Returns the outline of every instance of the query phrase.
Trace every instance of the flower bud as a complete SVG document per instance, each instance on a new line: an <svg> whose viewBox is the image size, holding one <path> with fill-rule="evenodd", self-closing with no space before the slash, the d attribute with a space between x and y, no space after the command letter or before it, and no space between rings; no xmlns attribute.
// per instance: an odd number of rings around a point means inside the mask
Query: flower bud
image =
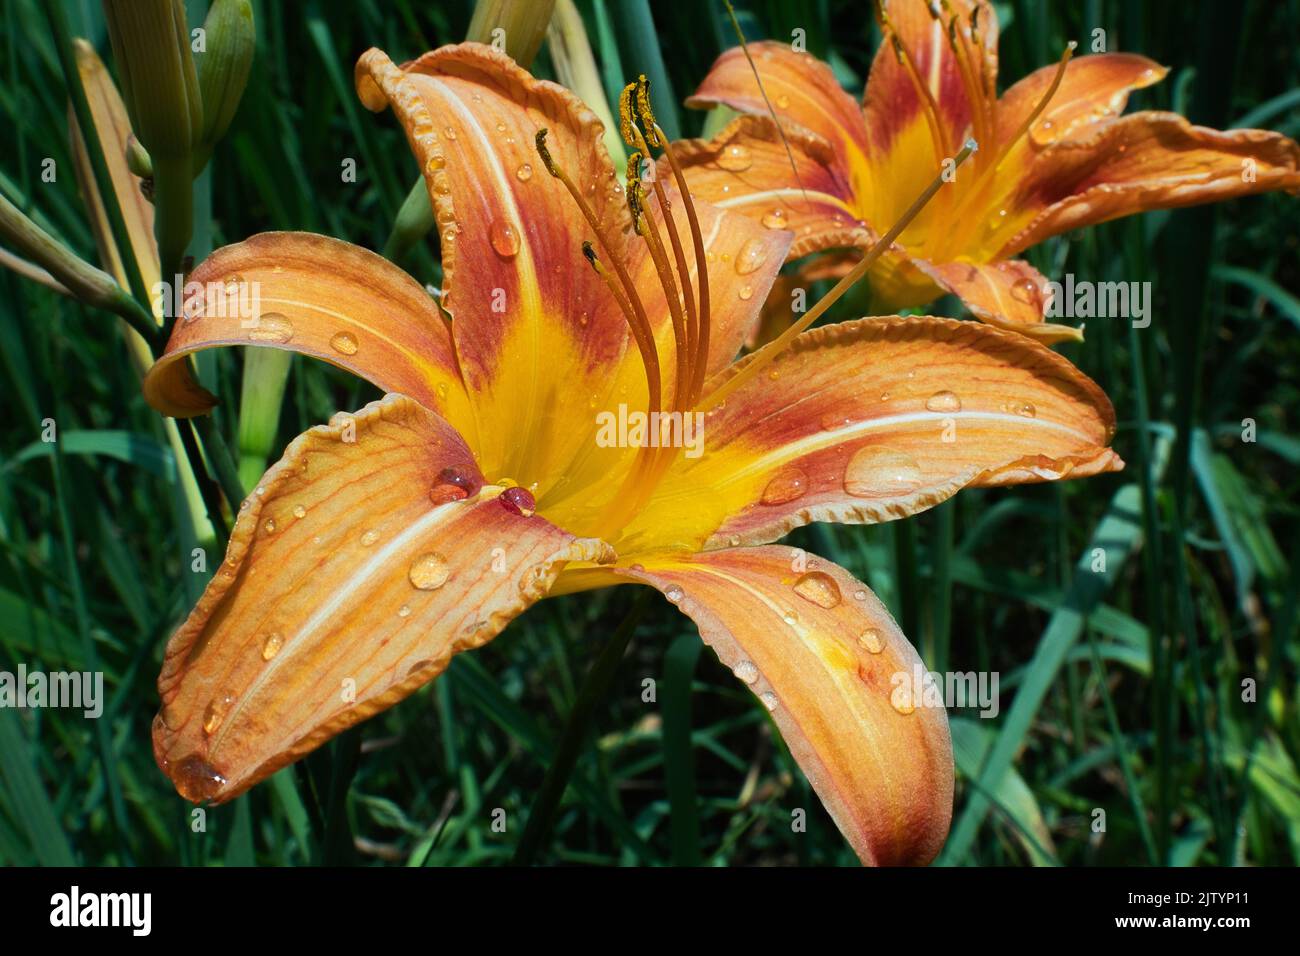
<svg viewBox="0 0 1300 956"><path fill-rule="evenodd" d="M122 91L134 131L154 162L188 158L203 127L203 109L182 0L103 0L104 10Z"/></svg>
<svg viewBox="0 0 1300 956"><path fill-rule="evenodd" d="M198 139L195 161L195 173L203 167L215 145L223 136L235 114L247 83L255 48L255 34L253 12L250 0L214 0L205 21L206 50L199 58L197 71L203 107L204 123Z"/></svg>

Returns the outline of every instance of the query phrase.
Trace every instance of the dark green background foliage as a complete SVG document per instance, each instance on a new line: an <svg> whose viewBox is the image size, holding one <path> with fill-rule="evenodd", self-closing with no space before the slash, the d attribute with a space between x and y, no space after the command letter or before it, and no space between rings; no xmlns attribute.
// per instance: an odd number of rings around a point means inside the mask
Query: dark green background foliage
<svg viewBox="0 0 1300 956"><path fill-rule="evenodd" d="M953 831L942 861L961 864L1295 863L1300 857L1300 729L1296 709L1298 387L1300 316L1296 199L1272 194L1202 210L1147 214L1050 241L1030 256L1046 274L1154 283L1153 323L1139 331L1116 319L1089 322L1087 343L1063 348L1115 401L1125 472L1079 482L962 493L952 502L906 522L868 528L812 526L789 542L836 561L877 588L933 669L999 671L1002 713L993 721L951 710L959 773ZM190 810L155 766L148 739L162 644L202 586L177 527L170 457L158 418L141 399L116 321L0 272L0 669L103 667L108 704L99 722L69 711L0 709L0 862L115 864L488 864L509 861L584 675L632 604L629 588L546 601L423 691L208 817L206 833L191 833ZM655 596L607 697L600 701L543 861L567 863L848 864L855 860L752 695L701 647L689 622ZM199 187L195 256L269 228L318 230L378 250L417 171L393 117L366 113L352 92L352 63L371 44L400 60L465 36L470 4L416 0L277 3L255 2L260 43L246 98ZM1138 51L1172 67L1166 82L1135 95L1133 108L1174 108L1209 126L1258 125L1300 135L1300 4L1001 2L1003 86L1104 27L1110 49ZM68 152L64 82L37 0L4 0L0 100L0 190L89 260L96 257ZM608 83L664 61L674 94L657 86L660 116L696 134L703 117L673 109L735 38L720 3L658 3L581 3ZM857 95L877 39L865 0L756 0L739 11L747 36L787 38L799 26ZM295 358L276 444L374 397L367 386L327 366ZM243 355L235 351L206 359L204 374L224 400L215 424L233 441ZM110 61L98 2L67 2L73 32L90 37ZM441 281L432 245L404 262L423 283ZM37 453L45 417L58 421L58 456ZM357 159L358 182L341 183L340 162ZM1258 681L1258 703L1242 702L1242 679ZM57 160L57 183L40 182L45 157ZM1106 549L1106 574L1091 571L1092 548ZM1258 442L1241 441L1243 418L1257 422ZM642 702L643 679L657 680L657 702ZM507 832L492 832L493 808L506 810ZM807 809L807 832L791 829L795 809ZM1093 832L1094 810L1105 810L1106 832ZM534 70L551 75L545 47Z"/></svg>

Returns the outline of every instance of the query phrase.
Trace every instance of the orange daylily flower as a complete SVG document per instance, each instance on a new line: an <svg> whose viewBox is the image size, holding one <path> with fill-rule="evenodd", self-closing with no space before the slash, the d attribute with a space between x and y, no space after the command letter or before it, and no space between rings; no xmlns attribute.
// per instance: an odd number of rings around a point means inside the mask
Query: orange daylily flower
<svg viewBox="0 0 1300 956"><path fill-rule="evenodd" d="M873 305L884 311L922 306L945 292L955 293L977 318L1051 341L1081 337L1079 330L1044 322L1046 278L1017 254L1053 235L1145 210L1178 207L1280 189L1300 191L1300 146L1280 134L1256 130L1219 131L1192 125L1176 113L1144 111L1121 117L1129 93L1162 80L1167 70L1145 57L1127 53L1084 55L1033 72L997 97L998 25L992 4L968 0L892 0L879 9L884 41L873 61L861 108L840 86L828 65L781 42L749 43L753 67L740 47L722 54L687 105L699 107L727 106L744 113L710 142L696 140L675 144L695 196L796 234L790 257L870 245L942 163L970 135L981 147L967 169L915 219L870 272ZM818 265L820 273L844 274L861 255L839 252Z"/></svg>
<svg viewBox="0 0 1300 956"><path fill-rule="evenodd" d="M446 318L420 284L379 256L335 239L301 233L266 233L217 251L195 269L191 281L219 289L257 282L262 312L254 325L211 302L183 321L144 385L149 402L168 415L204 414L215 400L190 380L187 357L200 349L241 344L294 350L345 368L391 394L297 437L240 509L225 562L167 648L154 733L156 760L187 799L230 800L343 729L406 697L443 671L454 653L482 645L543 596L634 582L654 587L692 619L723 662L767 705L798 762L861 860L874 863L928 862L940 849L950 818L954 767L945 711L899 694L890 677L921 665L915 650L868 588L835 565L770 543L809 521L873 522L905 516L936 504L962 488L1085 476L1123 467L1110 448L1114 412L1101 390L1060 356L1020 335L948 318L866 319L808 332L735 362L794 236L690 200L671 180L620 183L602 146L599 120L565 88L536 79L487 46L445 46L399 68L377 49L362 55L355 75L366 107L394 110L425 175L441 236ZM600 440L603 411L669 411L705 429L699 449ZM663 145L641 86L625 104L625 133L640 146Z"/></svg>

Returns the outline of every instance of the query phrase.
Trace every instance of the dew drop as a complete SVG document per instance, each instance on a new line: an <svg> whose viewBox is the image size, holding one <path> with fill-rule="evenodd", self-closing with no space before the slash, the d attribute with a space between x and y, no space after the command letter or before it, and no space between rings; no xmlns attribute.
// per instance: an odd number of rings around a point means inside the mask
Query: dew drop
<svg viewBox="0 0 1300 956"><path fill-rule="evenodd" d="M779 703L775 694L769 691L759 695L761 701L768 711L775 711Z"/></svg>
<svg viewBox="0 0 1300 956"><path fill-rule="evenodd" d="M444 130L444 134L445 138L452 141L456 140L457 136L455 128L451 126L447 126Z"/></svg>
<svg viewBox="0 0 1300 956"><path fill-rule="evenodd" d="M447 581L450 575L450 570L446 557L436 552L429 552L418 557L411 565L408 571L408 577L412 585L419 590L429 591L439 588Z"/></svg>
<svg viewBox="0 0 1300 956"><path fill-rule="evenodd" d="M962 404L958 396L951 391L945 390L935 393L926 400L925 405L927 410L935 412L957 412L961 410Z"/></svg>
<svg viewBox="0 0 1300 956"><path fill-rule="evenodd" d="M190 755L183 759L172 769L171 773L177 789L181 796L193 803L208 800L215 796L226 783L226 779L210 764L197 755Z"/></svg>
<svg viewBox="0 0 1300 956"><path fill-rule="evenodd" d="M898 713L905 716L914 712L915 708L911 693L902 688L896 688L893 694L891 694L891 704Z"/></svg>
<svg viewBox="0 0 1300 956"><path fill-rule="evenodd" d="M518 253L520 246L519 234L512 224L504 220L494 220L489 227L489 242L498 255L508 259L513 257Z"/></svg>
<svg viewBox="0 0 1300 956"><path fill-rule="evenodd" d="M734 676L746 684L751 685L755 683L759 677L759 672L757 667L751 661L743 660L736 665L733 671Z"/></svg>
<svg viewBox="0 0 1300 956"><path fill-rule="evenodd" d="M404 618L409 617L411 613L411 610L409 606L404 604L399 608L397 613L399 617Z"/></svg>
<svg viewBox="0 0 1300 956"><path fill-rule="evenodd" d="M808 492L808 476L803 470L796 467L791 467L781 471L768 482L761 496L761 503L768 505L779 505L801 498Z"/></svg>
<svg viewBox="0 0 1300 956"><path fill-rule="evenodd" d="M775 105L780 109L787 109L791 103L788 96L782 94L776 98Z"/></svg>
<svg viewBox="0 0 1300 956"><path fill-rule="evenodd" d="M1029 305L1037 309L1041 309L1041 294L1037 284L1032 278L1026 278L1018 281L1012 286L1011 293L1012 298L1024 304Z"/></svg>
<svg viewBox="0 0 1300 956"><path fill-rule="evenodd" d="M860 647L872 654L878 654L882 652L884 648L884 641L880 632L874 628L869 628L860 634L857 640Z"/></svg>
<svg viewBox="0 0 1300 956"><path fill-rule="evenodd" d="M533 171L532 166L528 163L523 163L516 169L516 176L521 182L525 182L532 178Z"/></svg>
<svg viewBox="0 0 1300 956"><path fill-rule="evenodd" d="M264 660L268 661L275 657L283 647L283 636L277 632L273 632L266 637L262 645L261 655Z"/></svg>
<svg viewBox="0 0 1300 956"><path fill-rule="evenodd" d="M376 530L371 529L364 532L360 538L360 542L363 547L369 547L376 543L380 536Z"/></svg>
<svg viewBox="0 0 1300 956"><path fill-rule="evenodd" d="M227 694L220 698L214 698L205 709L202 727L204 733L210 736L215 733L220 726L228 710L235 700L233 696Z"/></svg>
<svg viewBox="0 0 1300 956"><path fill-rule="evenodd" d="M856 497L884 497L915 490L921 486L922 478L919 466L913 459L904 453L876 446L865 446L857 451L850 459L843 480L845 492Z"/></svg>
<svg viewBox="0 0 1300 956"><path fill-rule="evenodd" d="M667 600L671 603L676 604L680 602L684 596L683 589L675 584L665 590L664 594Z"/></svg>
<svg viewBox="0 0 1300 956"><path fill-rule="evenodd" d="M1012 401L1007 404L1007 410L1013 414L1028 418L1032 418L1036 417L1036 408L1032 403L1025 401Z"/></svg>
<svg viewBox="0 0 1300 956"><path fill-rule="evenodd" d="M308 510L302 505L298 505L294 507L293 512L294 517L300 519L305 518Z"/></svg>
<svg viewBox="0 0 1300 956"><path fill-rule="evenodd" d="M506 510L514 514L526 517L531 517L535 514L536 508L535 498L532 493L525 488L516 486L505 489L500 495L498 499Z"/></svg>
<svg viewBox="0 0 1300 956"><path fill-rule="evenodd" d="M841 601L841 592L836 582L830 575L820 571L811 571L800 576L793 585L795 593L814 604L825 609L835 608Z"/></svg>
<svg viewBox="0 0 1300 956"><path fill-rule="evenodd" d="M761 224L770 229L783 229L787 228L787 221L785 211L778 208L764 214L761 218Z"/></svg>
<svg viewBox="0 0 1300 956"><path fill-rule="evenodd" d="M249 330L249 338L255 341L278 343L288 342L293 337L295 330L290 320L281 313L263 313L258 318L256 324Z"/></svg>
<svg viewBox="0 0 1300 956"><path fill-rule="evenodd" d="M717 161L719 167L730 172L743 172L752 166L753 160L749 151L745 146L738 144L732 144L724 148Z"/></svg>
<svg viewBox="0 0 1300 956"><path fill-rule="evenodd" d="M738 274L745 275L752 273L762 266L767 257L766 249L762 239L752 238L745 242L737 254L735 260L735 269Z"/></svg>
<svg viewBox="0 0 1300 956"><path fill-rule="evenodd" d="M743 301L747 301L752 297L753 293L752 287L748 285L743 285L738 293L738 297Z"/></svg>
<svg viewBox="0 0 1300 956"><path fill-rule="evenodd" d="M268 518L263 525L263 529L266 534L273 534L277 529L276 523L273 518Z"/></svg>
<svg viewBox="0 0 1300 956"><path fill-rule="evenodd" d="M783 620L786 625L793 627L797 624L799 619L797 613L792 609L786 611L783 615Z"/></svg>

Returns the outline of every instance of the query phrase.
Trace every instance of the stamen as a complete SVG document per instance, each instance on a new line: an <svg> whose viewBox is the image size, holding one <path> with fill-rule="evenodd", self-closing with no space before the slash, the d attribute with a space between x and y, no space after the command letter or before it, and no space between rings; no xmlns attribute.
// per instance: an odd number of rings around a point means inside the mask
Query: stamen
<svg viewBox="0 0 1300 956"><path fill-rule="evenodd" d="M808 328L865 275L876 261L891 245L947 181L947 169L933 180L889 231L875 242L856 266L847 274L810 310L776 339L752 355L741 370L705 397L696 407L700 410L706 410L715 406L782 354L794 339ZM972 138L954 158L953 169L957 168L979 148L977 142Z"/></svg>
<svg viewBox="0 0 1300 956"><path fill-rule="evenodd" d="M560 181L566 188L609 257L618 280L626 295L626 303L620 301L635 337L639 328L653 351L654 341L652 329L644 308L624 264L615 256L612 246L591 209L573 181L554 161L546 144L547 128L538 129L535 139L536 148L549 174ZM658 380L658 362L656 353L653 360L654 380ZM643 348L643 359L647 365L647 375L649 379L651 363ZM651 405L650 411L659 410L662 406L657 402ZM589 263L593 261L594 251L588 258ZM613 289L612 282L606 281Z"/></svg>
<svg viewBox="0 0 1300 956"><path fill-rule="evenodd" d="M651 410L662 409L661 390L661 377L657 351L655 344L638 322L629 302L600 261L590 241L583 240L582 249L583 254L597 275L604 281L623 314L640 352L647 378L648 398L648 405Z"/></svg>
<svg viewBox="0 0 1300 956"><path fill-rule="evenodd" d="M656 133L657 124L651 106L649 95L649 79L642 73L638 78L636 86L636 105L640 129L644 131L645 138L650 146L659 147L666 141Z"/></svg>
<svg viewBox="0 0 1300 956"><path fill-rule="evenodd" d="M1046 108L1057 91L1064 77L1067 66L1077 45L1077 41L1070 41L1063 53L1052 81L1048 89L1033 110L1020 126L1014 136L1008 139L997 155L997 161L992 165L995 169L1001 164L1014 146L1029 130L1036 119Z"/></svg>
<svg viewBox="0 0 1300 956"><path fill-rule="evenodd" d="M628 83L620 93L619 102L620 128L621 135L626 145L630 147L635 145L632 129L634 120L633 99L636 89L636 83Z"/></svg>
<svg viewBox="0 0 1300 956"><path fill-rule="evenodd" d="M955 16L949 21L947 31L948 41L958 67L958 71L969 104L974 134L977 140L993 141L992 133L987 126L987 118L984 107L984 86L975 77L973 64L966 48L965 37L958 28L958 21Z"/></svg>

